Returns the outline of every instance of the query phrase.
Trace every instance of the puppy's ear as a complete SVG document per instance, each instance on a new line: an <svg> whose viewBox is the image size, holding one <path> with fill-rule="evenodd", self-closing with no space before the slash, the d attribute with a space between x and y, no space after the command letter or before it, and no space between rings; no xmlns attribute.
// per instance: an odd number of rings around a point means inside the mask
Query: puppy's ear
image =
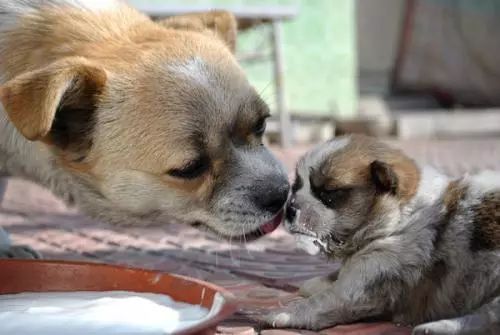
<svg viewBox="0 0 500 335"><path fill-rule="evenodd" d="M375 160L370 165L371 178L378 192L383 193L388 193L396 195L398 191L398 183L399 185L398 177L396 173L392 167L388 164L384 162Z"/></svg>
<svg viewBox="0 0 500 335"><path fill-rule="evenodd" d="M216 36L222 40L229 48L233 53L236 47L237 25L237 21L232 13L225 11L211 11L204 13L196 13L172 17L170 18L158 21L157 23L165 27L173 29L197 31L198 32L211 34Z"/></svg>
<svg viewBox="0 0 500 335"><path fill-rule="evenodd" d="M19 75L0 87L0 100L11 122L23 136L32 141L39 140L52 144L63 150L72 149L81 149L81 145L88 145L88 137L92 127L97 100L106 83L106 73L102 68L91 64L83 58L74 58L63 59L44 68Z"/></svg>

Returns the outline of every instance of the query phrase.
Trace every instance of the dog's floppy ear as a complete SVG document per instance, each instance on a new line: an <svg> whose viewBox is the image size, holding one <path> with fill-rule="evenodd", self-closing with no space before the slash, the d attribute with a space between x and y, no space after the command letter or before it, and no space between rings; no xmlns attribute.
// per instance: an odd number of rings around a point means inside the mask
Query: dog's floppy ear
<svg viewBox="0 0 500 335"><path fill-rule="evenodd" d="M203 13L195 13L177 16L158 21L159 24L167 28L185 30L198 31L198 32L214 34L223 41L233 53L236 47L237 23L234 15L226 11L217 10Z"/></svg>
<svg viewBox="0 0 500 335"><path fill-rule="evenodd" d="M392 167L388 164L381 161L375 160L370 164L370 168L371 178L378 192L383 193L389 193L395 195L397 194L399 181L396 173Z"/></svg>
<svg viewBox="0 0 500 335"><path fill-rule="evenodd" d="M10 80L0 87L0 100L11 122L23 136L32 141L39 140L52 144L63 150L81 149L83 140L88 147L88 139L82 139L89 136L89 123L94 121L93 115L98 97L104 88L106 81L106 72L98 66L91 64L83 58L77 57L60 60L40 69L22 74Z"/></svg>

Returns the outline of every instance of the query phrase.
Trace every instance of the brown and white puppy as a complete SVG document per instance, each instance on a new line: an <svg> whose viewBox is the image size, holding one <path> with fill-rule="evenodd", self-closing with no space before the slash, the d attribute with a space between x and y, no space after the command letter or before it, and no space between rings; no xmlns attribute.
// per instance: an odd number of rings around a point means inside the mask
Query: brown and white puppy
<svg viewBox="0 0 500 335"><path fill-rule="evenodd" d="M224 237L256 237L276 227L281 221L281 210L287 199L289 187L286 172L261 142L269 109L249 83L232 53L236 36L236 22L231 14L223 11L189 15L156 22L117 0L2 0L0 6L0 175L22 176L46 186L67 201L76 203L84 212L105 221L120 224L178 221L205 227Z"/></svg>
<svg viewBox="0 0 500 335"><path fill-rule="evenodd" d="M267 322L277 327L298 327L317 329L368 319L388 319L400 324L417 325L414 334L500 334L500 183L500 174L489 172L453 180L428 167L421 167L401 152L371 138L359 136L341 137L321 145L305 155L298 164L291 203L287 211L286 227L311 254L321 253L332 259L340 260L342 265L338 273L306 282L300 291L306 298L284 309L278 309L265 318Z"/></svg>

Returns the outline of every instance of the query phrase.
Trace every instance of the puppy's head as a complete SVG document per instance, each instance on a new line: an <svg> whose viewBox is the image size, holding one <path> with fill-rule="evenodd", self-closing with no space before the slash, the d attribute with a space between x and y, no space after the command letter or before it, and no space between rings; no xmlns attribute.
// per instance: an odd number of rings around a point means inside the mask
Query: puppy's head
<svg viewBox="0 0 500 335"><path fill-rule="evenodd" d="M320 251L333 252L351 238L355 232L367 225L373 224L378 220L384 220L397 214L403 204L407 203L416 191L419 178L419 173L415 163L400 152L372 138L354 135L347 137L341 137L321 145L306 154L298 163L295 182L292 187L292 196L287 211L286 225L288 230L296 236L301 246L314 255Z"/></svg>
<svg viewBox="0 0 500 335"><path fill-rule="evenodd" d="M269 109L250 84L232 54L236 29L234 17L224 12L189 15L155 23L137 13L122 9L120 15L105 13L100 16L85 11L62 16L50 26L62 43L59 48L46 53L57 60L11 79L0 90L1 100L11 121L26 138L39 142L42 148L48 148L56 165L84 182L96 196L116 210L146 219L171 217L192 224L207 227L224 237L244 236L249 239L270 231L280 223L282 210L288 195L289 186L284 169L261 142ZM98 29L107 29L109 20L118 20L113 29L127 28L120 32L103 32ZM100 34L113 35L113 39L99 38ZM71 40L71 36L81 36L81 40Z"/></svg>

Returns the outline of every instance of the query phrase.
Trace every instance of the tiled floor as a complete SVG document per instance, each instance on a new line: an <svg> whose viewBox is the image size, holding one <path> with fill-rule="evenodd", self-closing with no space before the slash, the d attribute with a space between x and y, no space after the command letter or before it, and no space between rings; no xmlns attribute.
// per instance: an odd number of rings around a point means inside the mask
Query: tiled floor
<svg viewBox="0 0 500 335"><path fill-rule="evenodd" d="M6 197L0 208L0 224L8 230L16 243L30 245L42 253L46 258L69 259L115 263L155 269L197 277L222 285L234 293L247 308L279 305L294 298L294 291L303 280L330 272L336 265L304 254L294 249L293 241L284 231L279 230L267 237L249 245L224 242L190 228L171 224L160 227L115 227L95 222L73 210L68 208L44 189L21 180L9 180ZM479 140L395 142L421 163L429 163L453 175L476 171L483 168L500 168L500 138ZM324 334L409 334L410 330L385 323L375 324L360 324L336 327L320 333ZM236 316L219 326L220 334L253 334L254 330L248 320ZM296 160L307 148L296 148L286 151L275 149L277 155L291 172ZM261 334L314 334L304 331L264 330Z"/></svg>

